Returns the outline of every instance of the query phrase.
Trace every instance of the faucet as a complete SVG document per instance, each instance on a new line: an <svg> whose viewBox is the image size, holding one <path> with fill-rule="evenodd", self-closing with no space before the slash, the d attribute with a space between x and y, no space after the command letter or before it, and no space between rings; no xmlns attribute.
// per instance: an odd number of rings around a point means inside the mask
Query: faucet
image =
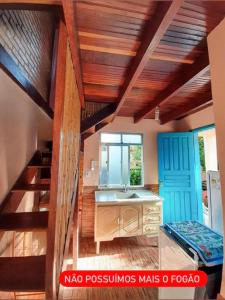
<svg viewBox="0 0 225 300"><path fill-rule="evenodd" d="M128 185L126 184L124 184L124 192L125 194L128 190Z"/></svg>

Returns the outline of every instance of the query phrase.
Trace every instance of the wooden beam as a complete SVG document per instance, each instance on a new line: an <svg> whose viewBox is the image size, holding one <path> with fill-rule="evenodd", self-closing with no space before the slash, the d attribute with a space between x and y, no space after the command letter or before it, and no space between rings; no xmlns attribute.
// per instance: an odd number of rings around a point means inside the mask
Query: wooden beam
<svg viewBox="0 0 225 300"><path fill-rule="evenodd" d="M142 43L134 59L131 64L130 70L121 92L118 102L117 108L114 115L115 116L117 115L124 103L126 98L132 89L136 81L140 75L148 61L150 56L151 56L158 45L161 39L181 6L183 2L182 0L178 0L174 1L159 1L157 5L155 16L149 23L146 29L144 38Z"/></svg>
<svg viewBox="0 0 225 300"><path fill-rule="evenodd" d="M18 184L13 187L11 191L12 192L17 192L24 191L22 192L35 191L49 191L50 189L50 185L48 184L40 184L36 183L38 184Z"/></svg>
<svg viewBox="0 0 225 300"><path fill-rule="evenodd" d="M81 43L80 45L80 49L85 50L96 52L102 52L106 53L122 55L129 56L136 56L137 52L136 51L126 50L120 48L116 48L96 46L84 44ZM155 54L150 55L149 59L152 60L159 60L163 61L176 62L186 64L192 64L193 62L193 60L184 58L175 57L172 55L164 55L155 53Z"/></svg>
<svg viewBox="0 0 225 300"><path fill-rule="evenodd" d="M73 0L62 0L64 16L68 37L71 52L74 69L75 78L77 83L78 90L81 106L83 109L84 107L84 93L82 80L82 76L80 60L79 43L78 36L78 32L75 17L75 6L73 2Z"/></svg>
<svg viewBox="0 0 225 300"><path fill-rule="evenodd" d="M209 102L212 101L212 97L211 92L210 92L200 97L198 95L198 99L190 101L185 105L179 107L178 109L174 108L172 112L167 113L161 116L160 121L160 122L162 125L167 123L170 121L175 120L181 117L186 114L186 116L188 112L191 111L197 107Z"/></svg>
<svg viewBox="0 0 225 300"><path fill-rule="evenodd" d="M91 131L88 131L84 132L81 136L81 152L84 152L84 141L91 136L107 125L112 121L113 114L110 114L111 118L108 118L107 116L107 120L103 120L103 121L97 124L93 127L94 129L94 130L90 132Z"/></svg>
<svg viewBox="0 0 225 300"><path fill-rule="evenodd" d="M51 73L51 80L49 86L49 96L48 101L49 105L52 109L54 111L55 90L56 78L56 69L58 45L59 32L58 23L54 33L54 38L52 56Z"/></svg>
<svg viewBox="0 0 225 300"><path fill-rule="evenodd" d="M49 11L53 12L54 10L56 13L57 9L61 6L57 5L39 4L33 3L23 3L19 4L14 3L2 4L0 2L0 9L13 10L20 10L37 11Z"/></svg>
<svg viewBox="0 0 225 300"><path fill-rule="evenodd" d="M93 115L89 117L81 122L81 134L85 133L86 132L91 128L94 126L95 126L114 113L116 109L116 105L117 104L113 103L103 108L99 111L97 112Z"/></svg>
<svg viewBox="0 0 225 300"><path fill-rule="evenodd" d="M30 97L49 117L53 118L53 112L51 108L49 106L47 102L40 94L37 90L31 83L24 75L24 74L12 58L0 44L0 68L5 71L10 78L20 86Z"/></svg>
<svg viewBox="0 0 225 300"><path fill-rule="evenodd" d="M8 4L25 5L27 4L32 5L62 5L61 0L0 0L0 5L3 4Z"/></svg>
<svg viewBox="0 0 225 300"><path fill-rule="evenodd" d="M178 118L177 120L180 120L188 116L203 110L209 107L213 106L213 100L212 100L208 102L207 102L188 112Z"/></svg>
<svg viewBox="0 0 225 300"><path fill-rule="evenodd" d="M100 123L95 126L95 132L96 132L103 128L110 123L108 122L104 122L104 121Z"/></svg>
<svg viewBox="0 0 225 300"><path fill-rule="evenodd" d="M60 20L59 29L59 33L57 57L56 66L56 82L55 101L53 129L53 149L52 156L51 179L51 187L50 194L49 211L48 230L47 234L46 273L46 280L45 284L46 288L46 299L56 299L57 290L56 273L55 264L56 266L55 239L56 217L57 205L58 183L59 162L60 152L61 118L62 120L65 89L66 61L67 45L67 34L65 24Z"/></svg>
<svg viewBox="0 0 225 300"><path fill-rule="evenodd" d="M209 64L208 53L207 53L202 56L203 57L198 58L196 62L192 65L187 67L186 65L183 69L178 72L178 75L168 87L165 91L161 92L158 96L156 96L154 100L148 105L134 116L134 122L136 123L143 119L146 115L152 112L155 108L157 106L167 101L178 94L187 84L190 84L203 75L208 71L209 71Z"/></svg>

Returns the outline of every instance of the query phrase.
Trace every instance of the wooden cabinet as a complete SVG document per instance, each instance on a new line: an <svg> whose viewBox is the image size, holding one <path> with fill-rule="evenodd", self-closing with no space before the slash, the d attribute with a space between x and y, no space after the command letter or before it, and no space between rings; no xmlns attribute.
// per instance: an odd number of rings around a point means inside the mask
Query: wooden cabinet
<svg viewBox="0 0 225 300"><path fill-rule="evenodd" d="M98 239L103 240L110 240L117 236L119 236L120 223L119 215L120 217L120 210L118 206L99 206L97 210L96 227L96 228Z"/></svg>
<svg viewBox="0 0 225 300"><path fill-rule="evenodd" d="M107 241L112 240L116 237L123 237L138 236L143 234L151 236L158 236L159 232L159 227L161 223L161 201L145 201L140 203L138 202L133 203L124 205L122 203L113 205L96 204L95 211L95 241L97 244L96 252L99 253L100 243L102 241Z"/></svg>
<svg viewBox="0 0 225 300"><path fill-rule="evenodd" d="M120 209L120 232L119 236L123 237L141 235L142 233L142 209L141 205L132 205L128 206L121 206Z"/></svg>

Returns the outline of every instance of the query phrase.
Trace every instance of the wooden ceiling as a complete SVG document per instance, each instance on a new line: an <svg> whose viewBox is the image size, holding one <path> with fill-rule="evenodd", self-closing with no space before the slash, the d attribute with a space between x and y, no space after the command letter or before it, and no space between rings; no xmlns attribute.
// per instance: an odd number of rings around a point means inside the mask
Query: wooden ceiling
<svg viewBox="0 0 225 300"><path fill-rule="evenodd" d="M75 5L75 16L79 42L84 98L87 102L113 103L117 104L115 115L134 117L134 121L138 122L143 118L153 118L155 107L160 105L160 118L162 123L179 118L200 106L211 101L210 74L206 39L208 34L214 29L225 16L225 1L160 1L144 0L140 1L132 0L84 0L76 0Z"/></svg>

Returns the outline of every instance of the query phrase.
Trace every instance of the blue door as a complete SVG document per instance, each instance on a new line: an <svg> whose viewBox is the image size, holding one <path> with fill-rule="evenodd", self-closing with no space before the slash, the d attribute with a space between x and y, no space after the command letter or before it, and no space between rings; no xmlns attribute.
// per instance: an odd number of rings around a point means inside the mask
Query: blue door
<svg viewBox="0 0 225 300"><path fill-rule="evenodd" d="M197 135L191 132L181 132L177 133L162 133L158 134L158 155L159 177L159 187L160 195L163 199L163 221L164 223L189 220L197 220L202 222L202 210L201 191L200 168L199 150L198 147Z"/></svg>

